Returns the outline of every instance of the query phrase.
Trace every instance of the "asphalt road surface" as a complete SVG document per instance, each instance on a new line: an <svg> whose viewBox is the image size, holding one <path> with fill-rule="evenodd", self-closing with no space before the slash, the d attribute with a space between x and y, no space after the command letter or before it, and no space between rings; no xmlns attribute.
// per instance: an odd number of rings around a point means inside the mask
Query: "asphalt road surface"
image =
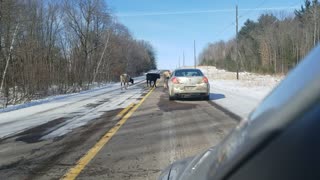
<svg viewBox="0 0 320 180"><path fill-rule="evenodd" d="M63 117L6 138L0 140L0 179L59 179L65 176L72 167L81 166L77 170L77 179L156 179L164 168L176 160L192 156L203 151L212 146L216 145L238 122L233 115L218 107L211 101L187 100L169 101L167 93L160 87L155 89L145 98L148 88L143 85L137 85L145 92L138 100L145 100L138 106L131 106L125 114L122 108L106 112L101 116L78 128L62 136L51 139L45 139L41 138L47 130L66 121ZM87 155L92 155L91 159L83 158L86 163L79 163L79 159ZM102 138L107 141L100 145L100 149L95 148ZM97 153L87 152L91 149L96 150Z"/></svg>

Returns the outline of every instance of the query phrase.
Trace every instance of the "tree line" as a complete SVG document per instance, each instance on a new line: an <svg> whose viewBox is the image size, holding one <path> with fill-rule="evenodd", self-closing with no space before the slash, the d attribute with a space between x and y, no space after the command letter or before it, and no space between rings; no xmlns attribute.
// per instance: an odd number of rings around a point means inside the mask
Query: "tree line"
<svg viewBox="0 0 320 180"><path fill-rule="evenodd" d="M228 41L222 41L208 44L202 51L199 56L199 61L201 65L211 65L231 71L236 71L238 64L240 71L245 71L263 73L278 73L285 74L291 69L296 66L303 57L319 42L320 34L320 3L316 0L306 0L300 9L295 10L294 14L290 15L286 15L282 12L277 15L273 13L265 13L260 16L256 22L248 19L238 33L238 38L234 38Z"/></svg>
<svg viewBox="0 0 320 180"><path fill-rule="evenodd" d="M105 0L4 0L0 0L0 79L1 83L0 92L1 97L6 100L6 104L13 104L19 102L54 94L59 94L72 92L76 92L82 89L86 89L94 83L108 82L113 81L119 81L119 75L125 72L133 76L138 75L151 69L156 69L155 51L151 44L145 41L135 39L131 34L127 27L118 22L108 8Z"/></svg>

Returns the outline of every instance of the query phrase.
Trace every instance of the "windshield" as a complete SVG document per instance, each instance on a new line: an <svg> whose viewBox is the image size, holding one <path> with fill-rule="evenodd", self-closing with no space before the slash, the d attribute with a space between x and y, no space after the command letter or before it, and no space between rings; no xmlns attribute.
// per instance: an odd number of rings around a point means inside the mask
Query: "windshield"
<svg viewBox="0 0 320 180"><path fill-rule="evenodd" d="M189 69L191 70L176 70L174 74L176 77L181 77L196 76L203 76L202 72L199 70Z"/></svg>
<svg viewBox="0 0 320 180"><path fill-rule="evenodd" d="M179 0L0 0L0 179L74 179L78 177L82 179L157 179L164 168L176 160L191 157L219 143L251 113L263 100L302 60L320 42L320 5L318 1L261 0L255 1ZM301 89L296 85L305 85L299 81L291 85L293 89ZM260 115L264 113L264 109L258 110ZM280 99L291 99L287 95Z"/></svg>

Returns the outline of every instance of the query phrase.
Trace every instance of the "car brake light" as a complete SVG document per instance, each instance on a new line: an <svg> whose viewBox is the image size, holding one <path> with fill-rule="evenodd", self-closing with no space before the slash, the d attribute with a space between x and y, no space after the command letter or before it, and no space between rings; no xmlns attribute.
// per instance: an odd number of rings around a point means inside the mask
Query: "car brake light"
<svg viewBox="0 0 320 180"><path fill-rule="evenodd" d="M179 84L179 81L175 76L172 80L173 84Z"/></svg>
<svg viewBox="0 0 320 180"><path fill-rule="evenodd" d="M203 77L202 83L203 82L204 83L208 83L208 78L207 77Z"/></svg>

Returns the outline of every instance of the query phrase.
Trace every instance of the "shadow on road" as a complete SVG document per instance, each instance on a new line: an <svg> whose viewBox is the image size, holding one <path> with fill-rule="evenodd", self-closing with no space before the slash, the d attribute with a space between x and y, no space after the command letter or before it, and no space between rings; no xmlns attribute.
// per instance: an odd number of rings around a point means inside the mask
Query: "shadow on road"
<svg viewBox="0 0 320 180"><path fill-rule="evenodd" d="M158 103L158 105L159 109L165 112L176 110L184 110L193 109L197 107L197 104L180 103L179 103L175 101L169 101L169 98L167 94L162 94Z"/></svg>
<svg viewBox="0 0 320 180"><path fill-rule="evenodd" d="M225 95L223 94L214 93L210 93L210 100L216 100L225 98Z"/></svg>

